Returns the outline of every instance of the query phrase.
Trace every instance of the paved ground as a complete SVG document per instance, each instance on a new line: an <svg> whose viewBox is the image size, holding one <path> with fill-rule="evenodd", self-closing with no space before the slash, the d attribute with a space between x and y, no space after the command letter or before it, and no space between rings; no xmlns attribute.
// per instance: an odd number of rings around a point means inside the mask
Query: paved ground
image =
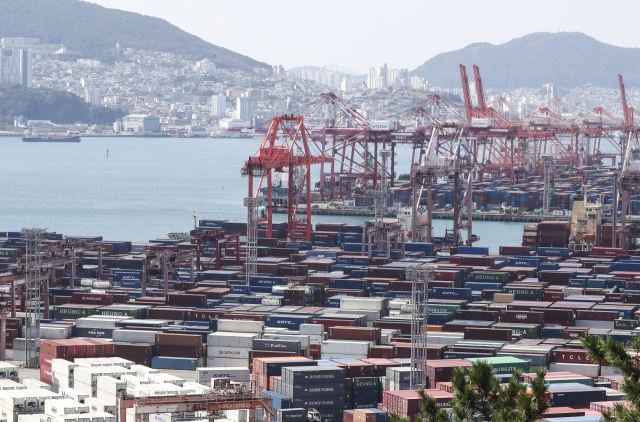
<svg viewBox="0 0 640 422"><path fill-rule="evenodd" d="M196 371L172 370L160 370L160 372L167 373L174 376L182 378L189 382L196 382ZM20 368L19 375L20 380L27 379L40 379L40 373L39 369L34 369ZM15 365L19 367L24 363L20 361L6 361L9 363Z"/></svg>

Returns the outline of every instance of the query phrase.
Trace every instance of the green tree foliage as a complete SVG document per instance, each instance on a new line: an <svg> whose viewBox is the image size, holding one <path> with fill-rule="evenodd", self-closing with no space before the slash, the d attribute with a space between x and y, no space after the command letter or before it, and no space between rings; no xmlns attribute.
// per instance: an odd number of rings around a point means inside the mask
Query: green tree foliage
<svg viewBox="0 0 640 422"><path fill-rule="evenodd" d="M410 74L424 77L433 85L448 88L452 86L459 88L461 84L460 80L459 63L467 65L467 73L473 81L473 72L471 68L474 64L480 66L484 88L495 88L510 89L524 87L540 87L546 83L553 83L558 86L569 88L590 83L597 86L614 88L618 86L617 74L621 73L625 78L626 87L640 87L640 74L637 70L637 64L640 59L640 48L624 48L606 44L584 34L575 32L561 32L559 33L534 33L497 45L486 43L475 43L458 50L439 54L433 57L414 70Z"/></svg>
<svg viewBox="0 0 640 422"><path fill-rule="evenodd" d="M31 120L50 120L55 123L64 124L69 124L78 122L94 124L110 124L125 114L122 110L99 107L92 108L81 98L71 93L45 88L25 88L20 85L12 84L0 84L0 123L5 125L12 124L15 116L22 115Z"/></svg>
<svg viewBox="0 0 640 422"><path fill-rule="evenodd" d="M122 47L174 53L198 60L209 58L222 68L236 68L250 72L255 67L269 67L268 65L224 48L214 45L186 32L164 20L135 13L106 8L89 2L76 0L22 0L18 2L7 0L0 0L0 37L37 37L45 44L64 44L72 56L109 61L114 61L111 52L119 42Z"/></svg>
<svg viewBox="0 0 640 422"><path fill-rule="evenodd" d="M623 343L615 341L611 336L605 341L601 337L597 337L587 333L581 340L583 346L587 349L592 361L600 365L606 362L618 368L625 378L625 383L621 386L620 390L625 393L628 406L624 406L619 403L614 406L615 419L612 412L607 411L603 412L603 420L607 422L615 421L620 422L635 422L640 421L640 369L638 356L640 353L640 337L636 337L625 346Z"/></svg>
<svg viewBox="0 0 640 422"><path fill-rule="evenodd" d="M544 379L547 372L546 368L540 368L529 386L520 381L522 372L515 371L507 384L502 386L496 377L493 368L484 361L476 361L471 368L455 368L452 380L454 395L451 404L451 412L438 408L435 398L427 395L423 389L419 390L421 412L418 419L427 422L474 422L478 420L490 422L536 422L540 420L547 409L551 406L547 394L547 387ZM403 418L396 415L391 415L391 422L408 422L410 418Z"/></svg>
<svg viewBox="0 0 640 422"><path fill-rule="evenodd" d="M418 392L420 399L420 403L419 403L421 411L417 420L421 420L423 422L450 422L451 420L449 416L445 410L438 407L435 398L426 394L422 387ZM410 418L401 417L395 414L390 414L390 422L410 422Z"/></svg>

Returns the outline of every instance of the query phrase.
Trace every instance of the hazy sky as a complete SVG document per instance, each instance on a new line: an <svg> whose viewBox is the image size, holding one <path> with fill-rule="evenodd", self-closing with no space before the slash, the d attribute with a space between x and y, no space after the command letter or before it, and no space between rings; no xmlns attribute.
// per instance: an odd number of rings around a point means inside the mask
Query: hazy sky
<svg viewBox="0 0 640 422"><path fill-rule="evenodd" d="M286 69L297 66L337 64L362 73L385 62L392 68L408 68L412 70L436 54L461 48L473 42L500 43L535 32L580 31L603 42L624 47L640 47L640 25L636 24L640 11L640 1L632 0L550 0L525 1L417 0L113 0L90 0L106 7L130 11L161 18L207 41L270 64L282 64Z"/></svg>

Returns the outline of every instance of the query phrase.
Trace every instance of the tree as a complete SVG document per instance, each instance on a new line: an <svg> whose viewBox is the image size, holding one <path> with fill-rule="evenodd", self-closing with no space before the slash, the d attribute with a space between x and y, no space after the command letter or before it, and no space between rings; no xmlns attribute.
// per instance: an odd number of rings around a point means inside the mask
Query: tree
<svg viewBox="0 0 640 422"><path fill-rule="evenodd" d="M425 422L470 422L480 420L491 422L536 422L542 418L544 413L551 405L547 396L547 387L544 379L547 372L546 368L539 368L529 386L521 381L521 372L515 370L507 385L501 385L492 367L486 361L476 361L471 368L455 368L452 380L454 395L451 404L451 412L438 408L435 398L426 394L423 388L419 390L421 412L418 418ZM404 418L392 414L390 418L391 422L408 422L410 418Z"/></svg>
<svg viewBox="0 0 640 422"><path fill-rule="evenodd" d="M470 422L476 420L479 415L483 421L508 422L537 422L550 405L547 395L547 389L544 379L547 372L545 367L538 369L530 387L520 381L521 372L515 371L506 386L502 386L496 377L493 368L485 361L473 362L472 368L455 368L452 380L454 395L452 406L453 420L457 422Z"/></svg>
<svg viewBox="0 0 640 422"><path fill-rule="evenodd" d="M443 409L438 407L435 398L425 393L424 388L420 388L418 392L420 400L420 407L421 411L417 419L423 422L450 422L451 420L447 412ZM390 422L410 422L410 418L401 417L396 414L390 414Z"/></svg>
<svg viewBox="0 0 640 422"><path fill-rule="evenodd" d="M603 421L608 422L614 421L621 422L633 422L640 421L640 368L638 365L640 361L638 357L640 353L640 337L636 337L627 343L626 348L623 343L615 341L611 336L605 341L601 337L597 337L587 333L581 340L582 344L588 352L592 361L600 365L607 363L618 368L625 378L625 383L619 388L626 395L627 404L618 403L613 407L614 413L607 410L603 412Z"/></svg>

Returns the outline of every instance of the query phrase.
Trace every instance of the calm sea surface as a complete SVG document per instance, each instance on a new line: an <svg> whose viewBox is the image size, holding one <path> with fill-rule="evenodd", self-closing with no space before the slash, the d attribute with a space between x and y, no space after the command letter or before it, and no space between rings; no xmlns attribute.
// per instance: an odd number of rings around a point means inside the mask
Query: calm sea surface
<svg viewBox="0 0 640 422"><path fill-rule="evenodd" d="M105 239L141 241L165 237L168 231L186 231L193 227L193 211L201 219L224 219L246 221L246 210L241 203L247 195L247 179L241 177L240 170L245 160L255 153L261 141L257 139L176 139L170 138L86 137L79 143L23 143L19 137L0 137L0 231L17 231L23 227L41 227L67 235L103 235ZM519 245L522 237L522 223L510 223L474 221L474 233L482 238L477 244L497 252L500 245ZM396 168L397 174L409 172L411 149L397 148ZM313 221L361 223L364 218L335 216L313 216ZM443 237L445 228L452 228L452 220L434 220L434 235ZM319 170L317 166L312 177L313 184L318 180ZM279 214L274 217L278 221L284 221L287 215Z"/></svg>

